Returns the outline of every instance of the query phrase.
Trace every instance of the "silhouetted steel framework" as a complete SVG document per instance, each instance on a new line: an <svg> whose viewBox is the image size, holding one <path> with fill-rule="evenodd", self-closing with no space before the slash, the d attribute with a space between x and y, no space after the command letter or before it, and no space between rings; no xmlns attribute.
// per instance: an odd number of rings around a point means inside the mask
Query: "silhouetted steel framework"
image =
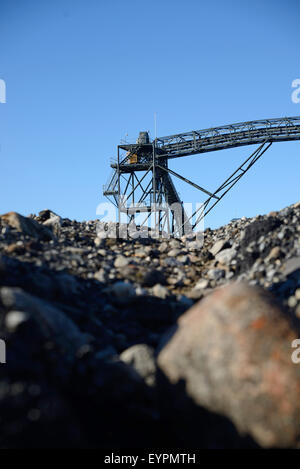
<svg viewBox="0 0 300 469"><path fill-rule="evenodd" d="M113 173L103 192L117 207L120 221L121 213L127 213L130 223L137 224L137 217L144 213L145 217L139 225L144 225L150 216L155 218L154 222L157 230L166 232L172 235L179 235L189 232L195 228L198 224L270 147L273 142L300 140L300 116L244 122L157 138L150 143L148 132L140 132L139 138L135 144L123 143L117 147L117 161L112 163ZM253 144L259 145L257 149L213 192L207 190L172 170L167 166L170 159ZM171 178L172 175L184 181L208 196L204 203L192 214L187 215L184 209L183 204Z"/></svg>

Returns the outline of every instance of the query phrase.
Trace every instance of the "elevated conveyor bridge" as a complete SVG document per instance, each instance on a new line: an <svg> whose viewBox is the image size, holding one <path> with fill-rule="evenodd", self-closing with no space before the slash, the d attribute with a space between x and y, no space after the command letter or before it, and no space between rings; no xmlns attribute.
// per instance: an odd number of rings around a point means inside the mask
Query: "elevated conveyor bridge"
<svg viewBox="0 0 300 469"><path fill-rule="evenodd" d="M103 193L108 198L117 206L119 214L126 213L131 223L135 223L137 218L143 212L148 213L141 225L146 223L150 216L154 217L155 228L159 232L163 231L174 236L179 236L194 229L197 225L258 160L274 142L279 142L300 140L300 116L274 119L268 119L245 122L188 132L157 138L150 143L148 132L141 132L135 144L124 143L117 146L117 160L110 165L114 171L108 183L104 188ZM168 164L169 160L182 157L248 145L259 145L246 160L214 191L210 191L169 168ZM191 214L186 213L181 198L176 189L171 175L191 185L196 189L204 193L207 197L201 207Z"/></svg>

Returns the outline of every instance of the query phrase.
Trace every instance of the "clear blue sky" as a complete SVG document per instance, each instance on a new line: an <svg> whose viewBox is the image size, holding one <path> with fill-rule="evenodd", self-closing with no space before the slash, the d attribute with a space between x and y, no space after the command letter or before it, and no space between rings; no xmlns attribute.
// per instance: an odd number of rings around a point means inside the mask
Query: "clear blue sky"
<svg viewBox="0 0 300 469"><path fill-rule="evenodd" d="M153 113L157 112L159 136L247 120L300 115L300 105L291 101L292 81L300 76L300 5L298 0L205 1L183 0L120 1L116 0L0 0L0 78L5 80L7 88L7 103L0 105L0 213L14 210L26 215L49 207L64 217L82 219L96 219L96 205L105 200L100 192L110 172L109 157L115 156L117 143L128 133L128 140L135 141L139 130L150 130L153 137ZM281 208L299 200L300 142L275 144L225 199L206 221L206 226L219 226L234 217L251 216ZM242 148L184 158L172 163L171 167L211 191L255 148ZM200 194L180 183L178 187L184 201L197 201Z"/></svg>

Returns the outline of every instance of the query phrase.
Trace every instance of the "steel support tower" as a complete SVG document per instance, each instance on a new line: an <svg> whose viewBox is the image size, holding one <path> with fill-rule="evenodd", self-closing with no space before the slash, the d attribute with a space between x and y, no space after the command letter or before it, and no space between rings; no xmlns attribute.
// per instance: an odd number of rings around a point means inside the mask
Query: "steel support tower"
<svg viewBox="0 0 300 469"><path fill-rule="evenodd" d="M300 140L300 116L244 122L157 138L151 142L147 132L141 132L135 144L124 143L117 146L117 160L111 164L113 174L103 189L103 194L118 208L118 221L121 222L122 214L126 214L126 220L135 227L145 226L151 217L151 226L158 232L173 236L179 236L191 232L212 209L264 154L274 142ZM214 191L210 191L170 169L168 165L169 161L176 158L208 152L255 144L259 145L242 164L218 187ZM206 195L206 199L201 207L191 214L187 214L184 208L183 203L174 185L171 175L189 184Z"/></svg>

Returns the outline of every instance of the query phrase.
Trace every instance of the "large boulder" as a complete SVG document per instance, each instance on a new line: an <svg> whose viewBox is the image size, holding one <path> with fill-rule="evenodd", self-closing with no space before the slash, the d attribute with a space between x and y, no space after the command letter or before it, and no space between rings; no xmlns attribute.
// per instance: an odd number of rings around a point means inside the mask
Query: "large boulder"
<svg viewBox="0 0 300 469"><path fill-rule="evenodd" d="M179 319L176 328L165 337L158 359L158 366L162 373L161 384L164 388L168 385L169 400L173 402L174 415L181 408L184 394L188 402L194 405L189 407L188 426L199 429L202 423L196 420L200 414L190 409L203 409L233 422L240 435L250 435L252 439L262 447L295 447L299 446L300 428L300 367L292 362L291 357L293 350L291 346L293 340L297 338L297 331L291 326L286 314L274 300L272 296L263 290L240 283L234 283L219 289L194 306Z"/></svg>
<svg viewBox="0 0 300 469"><path fill-rule="evenodd" d="M82 333L74 322L61 311L50 303L27 293L17 287L0 287L0 305L4 307L8 312L6 319L6 327L13 330L22 322L26 322L30 317L35 321L39 328L42 336L44 340L53 341L66 357L73 360L78 349L89 342L91 338L86 334Z"/></svg>
<svg viewBox="0 0 300 469"><path fill-rule="evenodd" d="M0 216L2 222L15 229L19 232L25 236L28 236L36 239L48 241L54 239L54 235L51 230L47 227L30 218L21 215L15 212L10 212Z"/></svg>
<svg viewBox="0 0 300 469"><path fill-rule="evenodd" d="M154 446L158 445L159 437L159 422L152 391L133 367L120 360L112 345L105 347L105 333L100 325L94 328L95 337L81 331L80 326L68 316L67 312L59 309L57 305L30 294L17 287L6 287L0 287L0 337L5 340L7 355L6 364L0 364L0 411L1 419L0 448L76 447L143 446L145 441ZM89 318L86 317L84 322L79 321L82 328L86 329Z"/></svg>

